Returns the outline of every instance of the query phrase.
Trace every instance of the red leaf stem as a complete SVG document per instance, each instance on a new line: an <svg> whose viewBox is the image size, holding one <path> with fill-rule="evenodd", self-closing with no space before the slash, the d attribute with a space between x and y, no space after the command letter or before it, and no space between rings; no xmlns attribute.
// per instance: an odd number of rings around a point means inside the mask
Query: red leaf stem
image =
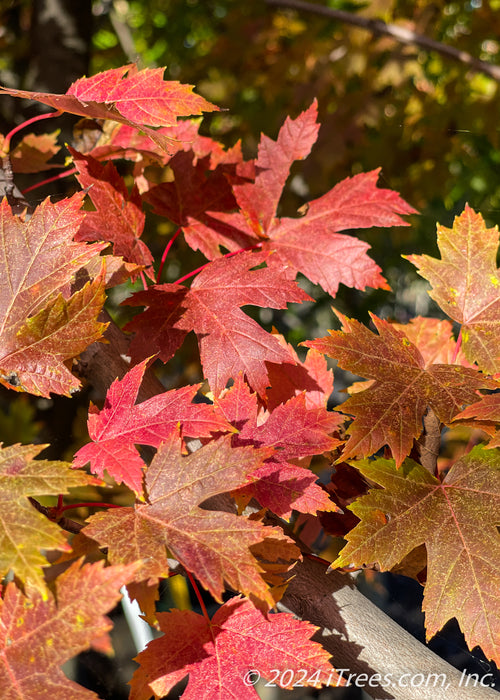
<svg viewBox="0 0 500 700"><path fill-rule="evenodd" d="M209 624L210 623L210 619L202 597L198 587L194 578L190 572L186 569L186 573L192 586L197 598L201 608L203 615Z"/></svg>
<svg viewBox="0 0 500 700"><path fill-rule="evenodd" d="M179 227L172 237L168 242L164 250L159 268L157 275L156 282L159 283L160 281L161 275L166 259L171 248L173 244L182 231L181 227Z"/></svg>
<svg viewBox="0 0 500 700"><path fill-rule="evenodd" d="M76 168L71 168L63 172L61 172L56 175L38 182L22 190L22 194L26 194L32 191L45 185L63 178L72 175L77 172Z"/></svg>
<svg viewBox="0 0 500 700"><path fill-rule="evenodd" d="M10 146L10 142L13 136L20 131L25 128L36 122L61 115L62 111L58 110L54 112L41 114L29 119L13 128L10 132L6 135L4 143L4 148L7 152Z"/></svg>
<svg viewBox="0 0 500 700"><path fill-rule="evenodd" d="M147 281L143 271L140 272L140 277L143 287L144 291L147 291L148 287Z"/></svg>

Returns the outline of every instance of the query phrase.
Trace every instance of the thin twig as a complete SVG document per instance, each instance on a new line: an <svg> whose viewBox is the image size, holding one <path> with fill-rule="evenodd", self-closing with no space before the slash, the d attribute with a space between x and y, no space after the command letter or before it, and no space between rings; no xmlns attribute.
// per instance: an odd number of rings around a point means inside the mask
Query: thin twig
<svg viewBox="0 0 500 700"><path fill-rule="evenodd" d="M312 13L362 28L376 35L386 35L403 44L410 45L415 45L428 50L433 51L467 66L477 72L485 74L500 82L500 66L478 59L467 52L452 47L403 27L385 22L381 20L362 17L345 11L333 9L298 0L265 0L268 5L275 6Z"/></svg>
<svg viewBox="0 0 500 700"><path fill-rule="evenodd" d="M5 196L14 214L21 214L26 211L29 213L32 209L29 204L15 184L11 161L9 155L5 155L0 161L0 199Z"/></svg>
<svg viewBox="0 0 500 700"><path fill-rule="evenodd" d="M57 524L63 529L67 531L72 533L77 534L83 529L84 525L65 517L61 517L56 520ZM42 505L32 497L28 497L30 502L35 508L38 511L47 517L48 519L53 521L53 518L50 517L53 509Z"/></svg>
<svg viewBox="0 0 500 700"><path fill-rule="evenodd" d="M420 456L420 462L423 467L429 471L432 475L436 476L437 472L437 460L439 455L441 440L441 423L432 409L429 407L423 418L423 432L417 443Z"/></svg>
<svg viewBox="0 0 500 700"><path fill-rule="evenodd" d="M6 196L10 204L10 198L14 196L14 186L13 171L12 166L9 155L5 155L2 160L3 179L2 186L2 196Z"/></svg>

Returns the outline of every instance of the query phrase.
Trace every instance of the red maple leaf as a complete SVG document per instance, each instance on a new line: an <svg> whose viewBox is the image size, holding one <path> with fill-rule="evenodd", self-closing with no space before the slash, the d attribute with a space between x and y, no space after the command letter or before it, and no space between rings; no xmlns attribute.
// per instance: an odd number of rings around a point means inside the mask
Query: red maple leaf
<svg viewBox="0 0 500 700"><path fill-rule="evenodd" d="M252 475L252 483L233 493L239 503L248 503L253 496L264 507L285 518L290 518L292 509L302 512L315 513L319 510L335 510L335 506L323 489L316 484L317 478L311 471L295 464L290 464L288 460L299 459L329 451L341 443L330 435L344 419L338 414L326 411L325 407L306 409L304 393L292 398L286 404L280 405L262 421L262 416L258 416L257 395L252 394L240 374L232 387L216 400L217 410L240 431L232 440L234 446L252 444L258 447L274 447L274 453Z"/></svg>
<svg viewBox="0 0 500 700"><path fill-rule="evenodd" d="M195 437L210 436L211 432L224 431L230 428L222 416L216 416L211 405L191 403L200 385L187 386L157 395L139 404L135 402L147 363L147 360L132 368L121 380L115 380L108 390L104 407L100 412L92 403L89 408L88 431L93 442L81 448L75 455L73 464L75 468L90 462L92 472L101 476L105 469L118 482L123 482L140 496L142 492L142 480L145 464L134 444L140 444L158 447L180 423L185 436Z"/></svg>
<svg viewBox="0 0 500 700"><path fill-rule="evenodd" d="M82 566L79 560L56 579L56 601L51 593L44 598L37 592L27 599L12 582L7 585L0 603L0 696L5 699L28 698L43 700L97 700L97 695L68 679L60 668L62 664L91 646L94 640L104 635L113 625L104 615L115 606L120 598L119 589L132 578L136 565L103 568L103 562Z"/></svg>
<svg viewBox="0 0 500 700"><path fill-rule="evenodd" d="M205 111L213 111L219 109L191 91L193 86L181 84L177 81L163 81L164 68L138 70L133 64L124 66L99 73L89 78L82 78L74 82L67 91L67 95L73 95L83 103L95 102L108 105L112 104L121 115L131 122L153 126L168 126L176 124L178 117L199 114Z"/></svg>
<svg viewBox="0 0 500 700"><path fill-rule="evenodd" d="M278 259L287 266L288 275L294 279L299 271L334 296L340 283L362 290L367 286L388 288L379 268L367 255L368 244L349 235L337 233L346 229L407 225L399 215L414 213L413 209L393 191L376 188L378 170L345 179L324 195L304 206L303 215L296 218L277 218L276 213L281 193L293 161L306 156L316 138L318 127L316 120L317 107L314 103L295 120L287 119L275 142L263 135L260 143L258 156L251 169L245 163L245 169L237 171L239 176L231 178L234 194L239 207L239 212L224 214L210 211L211 226L217 230L217 225L233 226L240 236L245 233L263 239L262 250L274 251Z"/></svg>
<svg viewBox="0 0 500 700"><path fill-rule="evenodd" d="M326 359L322 354L313 349L309 350L304 361L300 360L292 345L287 343L283 336L275 333L275 336L283 346L288 348L290 353L295 360L295 365L287 363L277 364L267 363L270 386L267 393L267 408L271 411L280 404L284 403L294 396L305 393L305 405L308 409L326 407L329 398L333 391L333 371L328 368Z"/></svg>
<svg viewBox="0 0 500 700"><path fill-rule="evenodd" d="M94 212L88 212L75 238L80 241L110 241L113 245L113 255L122 257L127 262L148 268L147 272L151 279L156 279L152 268L153 256L144 242L139 239L144 229L145 215L142 209L142 201L136 189L129 195L125 182L119 175L113 164L109 162L104 166L90 156L85 156L70 148L69 149L78 173L77 178L83 189L88 189L89 195L96 209Z"/></svg>
<svg viewBox="0 0 500 700"><path fill-rule="evenodd" d="M192 92L193 86L163 79L164 68L138 70L133 63L118 68L105 71L88 78L82 78L73 83L65 94L40 93L0 87L1 92L14 96L38 101L51 106L58 110L95 119L108 119L126 124L142 131L161 147L168 151L171 139L147 126L168 126L176 123L178 117L200 114L205 111L213 111L219 109L200 96Z"/></svg>
<svg viewBox="0 0 500 700"><path fill-rule="evenodd" d="M29 220L13 215L5 198L0 205L0 248L2 252L0 266L0 382L9 388L49 397L50 392L68 395L79 388L80 382L65 366L64 361L77 356L90 344L100 338L106 325L96 321L104 302L104 275L102 261L98 261L96 278L71 295L71 286L77 272L98 256L103 244L86 245L72 240L86 214L80 210L83 195L77 194L72 197L53 204L48 199L36 208Z"/></svg>
<svg viewBox="0 0 500 700"><path fill-rule="evenodd" d="M226 584L260 602L267 609L276 602L262 575L266 572L253 555L253 548L265 546L266 560L273 562L279 559L296 561L300 555L299 551L280 529L267 527L258 522L230 513L201 508L200 504L211 497L238 487L247 481L250 473L271 453L271 449L256 449L251 446L233 447L227 435L186 456L182 455L179 435L174 430L164 441L146 472L147 502L132 508L111 509L91 517L84 533L108 548L108 555L113 563L130 563L137 560L139 551L143 563L135 578L152 582L168 575L167 549L181 564L194 573L203 586L220 602Z"/></svg>
<svg viewBox="0 0 500 700"><path fill-rule="evenodd" d="M0 152L2 152L2 157L8 155L14 173L32 173L41 172L45 170L64 167L61 163L51 163L50 160L60 149L57 143L58 130L51 133L36 135L32 133L25 135L19 143L7 154L1 150L3 136L0 135Z"/></svg>
<svg viewBox="0 0 500 700"><path fill-rule="evenodd" d="M259 239L230 213L228 224L224 218L225 213L235 209L237 205L227 176L235 172L231 157L226 154L226 158L217 164L215 168L211 168L211 158L197 156L194 163L194 153L189 151L176 154L168 163L174 175L174 182L164 183L150 189L144 196L144 200L152 205L156 214L166 217L182 228L184 235L189 246L195 250L199 249L210 260L221 256L221 246L230 251L236 251L257 244ZM238 162L241 158L239 151L234 157Z"/></svg>
<svg viewBox="0 0 500 700"><path fill-rule="evenodd" d="M369 244L339 232L346 229L382 226L407 225L398 215L413 213L413 209L394 192L376 188L378 171L354 176L343 181L322 197L309 203L303 217L277 219L276 214L282 191L294 161L307 157L316 139L319 127L317 123L317 104L313 104L295 120L287 118L275 141L262 134L256 161L243 162L239 153L225 158L223 166L206 176L208 166L199 162L194 165L188 154L178 154L170 163L174 170L174 182L153 187L145 196L159 214L166 216L182 227L190 246L201 250L210 260L220 255L220 245L231 251L260 242L263 250L275 251L277 258L287 266L288 276L294 279L299 271L334 296L340 283L360 289L370 286L388 288L379 268L366 254Z"/></svg>
<svg viewBox="0 0 500 700"><path fill-rule="evenodd" d="M422 433L422 418L429 405L442 423L449 423L464 405L476 400L480 388L493 388L496 384L473 368L449 364L432 364L432 355L428 365L418 349L403 333L388 322L371 315L378 334L374 333L357 321L336 312L343 325L342 331L329 331L331 336L303 343L338 360L339 366L365 378L374 380L362 391L358 391L339 407L344 413L354 416L354 420L348 430L349 438L343 454L344 459L355 455L369 456L385 444L389 445L398 466L411 451L413 441Z"/></svg>
<svg viewBox="0 0 500 700"><path fill-rule="evenodd" d="M429 293L451 319L461 324L462 347L468 362L476 362L483 371L494 373L500 372L500 270L496 267L499 242L498 227L486 228L484 219L467 205L463 213L455 218L452 229L438 225L438 244L442 259L438 259L425 255L411 255L406 257L417 267L420 275L430 282L432 289Z"/></svg>
<svg viewBox="0 0 500 700"><path fill-rule="evenodd" d="M156 285L146 291L137 293L123 303L130 305L145 305L150 307L126 326L126 330L137 332L130 348L133 358L142 358L156 351L164 362L168 361L189 331L194 330L198 337L202 365L213 392L217 396L225 387L228 380L242 371L249 383L260 395L264 396L269 383L265 362L295 362L290 354L277 339L239 309L243 304L284 309L289 302L301 302L311 298L293 282L284 278L282 266L273 264L272 256L261 253L243 252L232 257L215 260L206 266L196 277L190 289L177 284ZM264 261L268 267L260 267Z"/></svg>
<svg viewBox="0 0 500 700"><path fill-rule="evenodd" d="M500 618L498 614L500 603L500 576L498 570L500 543L497 526L500 503L500 459L498 453L487 451L479 446L454 463L443 481L438 480L423 467L408 458L398 471L393 460L359 460L354 464L364 476L383 487L372 490L348 507L361 521L347 536L348 543L332 566L361 565L377 561L382 570L390 570L423 542L427 550L427 579L424 596L425 619L428 638L437 633L450 618L456 617L471 649L479 644L486 655L498 662L500 658Z"/></svg>
<svg viewBox="0 0 500 700"><path fill-rule="evenodd" d="M317 628L307 622L297 620L287 613L273 614L266 618L249 601L236 597L224 604L210 620L191 611L176 610L168 613L158 613L160 628L165 635L153 641L135 659L140 665L132 679L130 700L149 700L153 695L156 699L166 696L171 689L189 673L189 683L182 697L186 700L207 700L214 697L253 700L259 698L252 686L260 676L275 681L279 687L290 688L299 681L303 686L322 687L336 687L344 684L329 662L329 654L317 643L310 640ZM289 669L286 674L275 675L272 669ZM181 647L178 642L180 636L184 640ZM175 636L170 632L176 630Z"/></svg>

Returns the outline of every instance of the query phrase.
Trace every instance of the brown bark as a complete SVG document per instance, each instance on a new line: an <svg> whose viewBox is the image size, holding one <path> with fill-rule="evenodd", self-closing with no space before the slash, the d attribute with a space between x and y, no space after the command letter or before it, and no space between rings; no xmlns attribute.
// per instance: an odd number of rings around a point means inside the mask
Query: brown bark
<svg viewBox="0 0 500 700"><path fill-rule="evenodd" d="M365 674L375 682L375 673L382 676L378 687L369 687L367 678L362 688L375 700L450 700L455 697L464 700L495 700L497 693L489 687L466 685L462 673L435 654L392 620L356 589L351 575L333 571L327 575L325 566L318 562L305 559L297 570L297 575L290 583L279 607L311 622L322 629L316 638L332 655L332 663L338 670L346 669L344 676L350 674ZM387 673L392 687L385 688L384 677ZM423 684L427 678L430 679L426 688ZM485 683L493 678L484 676ZM433 680L437 676L437 683L433 686ZM413 677L415 688L410 686ZM422 685L416 687L421 678Z"/></svg>

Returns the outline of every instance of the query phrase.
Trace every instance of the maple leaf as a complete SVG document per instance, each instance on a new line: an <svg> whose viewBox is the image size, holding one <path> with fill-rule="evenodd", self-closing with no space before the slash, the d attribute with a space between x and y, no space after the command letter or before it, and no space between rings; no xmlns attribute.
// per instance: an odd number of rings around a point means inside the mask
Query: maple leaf
<svg viewBox="0 0 500 700"><path fill-rule="evenodd" d="M297 218L275 218L282 191L294 161L308 156L318 134L317 107L315 102L295 120L287 118L279 133L277 142L262 134L256 161L243 162L240 154L224 159L224 166L206 176L207 166L199 162L194 165L188 154L177 154L169 164L173 168L175 180L153 188L144 196L155 208L156 213L167 217L182 227L189 246L202 251L207 258L213 259L220 255L220 245L231 251L260 242L263 250L275 251L279 260L287 266L289 278L295 278L299 271L334 296L340 282L363 290L367 286L388 288L378 266L367 256L368 244L338 232L345 229L406 225L399 215L413 213L413 209L394 192L376 188L378 171L359 175L343 181L327 194L307 205L305 215ZM239 211L231 211L237 203ZM229 190L228 181L232 187L232 195Z"/></svg>
<svg viewBox="0 0 500 700"><path fill-rule="evenodd" d="M417 347L423 358L426 365L435 364L459 364L469 367L473 366L466 359L462 350L456 348L457 342L454 337L451 321L419 316L412 319L406 324L392 323L394 327L399 330Z"/></svg>
<svg viewBox="0 0 500 700"><path fill-rule="evenodd" d="M327 362L322 354L313 349L308 351L304 361L300 360L292 345L287 343L284 337L274 332L274 335L282 345L288 349L296 364L283 363L279 364L267 363L270 386L267 393L267 408L271 411L280 404L284 403L294 396L305 393L305 405L308 409L326 407L329 398L333 391L333 371L327 367Z"/></svg>
<svg viewBox="0 0 500 700"><path fill-rule="evenodd" d="M22 139L9 154L5 153L9 157L12 167L13 173L32 173L41 172L48 169L65 167L61 164L48 162L61 148L57 144L58 130L51 133L36 135L32 133L25 135Z"/></svg>
<svg viewBox="0 0 500 700"><path fill-rule="evenodd" d="M215 401L217 410L240 431L232 440L233 446L253 444L257 447L273 447L274 451L264 464L252 473L253 482L232 493L239 503L245 505L254 497L263 506L285 519L291 518L292 508L301 512L315 513L319 510L335 510L335 506L323 489L316 484L317 478L315 474L300 466L290 464L289 460L307 457L330 450L341 443L329 435L343 418L331 412L327 412L325 407L307 410L304 393L292 398L286 404L280 405L262 423L258 415L257 396L251 393L240 373L233 386Z"/></svg>
<svg viewBox="0 0 500 700"><path fill-rule="evenodd" d="M102 562L83 566L79 560L58 577L56 583L56 601L51 594L44 600L38 592L27 599L12 582L7 585L0 603L0 696L6 700L18 698L36 698L42 700L97 700L97 695L68 679L60 668L63 663L90 647L95 639L103 635L112 627L112 623L104 614L113 608L120 598L119 590L131 577L136 566L103 568Z"/></svg>
<svg viewBox="0 0 500 700"><path fill-rule="evenodd" d="M78 172L77 178L83 189L89 188L89 195L97 211L88 212L75 238L79 241L112 241L114 255L123 257L125 261L148 268L147 272L151 279L156 279L152 268L153 256L144 242L139 239L144 229L145 215L142 209L142 201L136 189L129 195L125 182L119 175L114 165L110 162L104 166L90 156L85 156L70 148L73 161Z"/></svg>
<svg viewBox="0 0 500 700"><path fill-rule="evenodd" d="M153 641L135 659L140 665L132 679L130 700L149 700L153 695L156 699L166 696L171 689L189 673L189 682L182 696L186 700L207 700L214 697L253 700L259 697L251 684L258 675L274 681L273 669L290 669L289 673L276 679L276 684L284 688L291 688L299 676L302 685L315 687L344 685L329 662L330 654L310 638L318 628L307 622L294 619L290 613L273 614L266 618L246 600L236 596L223 605L209 621L195 612L178 610L158 614L159 625L165 635ZM177 635L182 636L184 643L180 647Z"/></svg>
<svg viewBox="0 0 500 700"><path fill-rule="evenodd" d="M172 140L150 127L175 125L178 117L201 114L207 111L214 111L219 109L193 92L193 86L181 84L177 81L163 81L164 68L138 70L133 63L118 68L105 71L88 78L82 78L74 82L65 94L39 93L7 88L0 85L0 92L17 97L34 100L52 106L57 110L95 119L108 119L126 124L142 131L161 147L168 151Z"/></svg>
<svg viewBox="0 0 500 700"><path fill-rule="evenodd" d="M200 114L205 111L219 110L200 96L193 93L193 86L181 84L177 81L163 81L163 75L165 68L145 69L138 71L133 63L116 69L108 70L88 78L82 78L74 82L67 91L67 95L73 95L85 103L93 102L113 104L120 114L131 122L153 126L168 126L175 125L178 117Z"/></svg>
<svg viewBox="0 0 500 700"><path fill-rule="evenodd" d="M284 309L289 302L301 302L311 298L293 282L284 278L282 266L273 264L272 256L261 253L243 252L229 258L218 259L208 264L196 277L189 289L177 284L155 285L146 291L137 293L123 303L130 305L148 305L148 309L126 325L125 330L137 332L129 350L135 360L157 352L164 363L170 359L188 332L193 329L198 337L202 365L213 394L218 395L225 387L228 380L243 371L248 382L263 397L269 382L265 362L295 362L288 350L272 335L241 311L240 306L249 305ZM259 267L264 261L268 265L264 268Z"/></svg>
<svg viewBox="0 0 500 700"><path fill-rule="evenodd" d="M342 331L330 331L330 337L304 342L306 346L314 348L338 360L339 366L365 378L375 380L369 387L356 393L338 407L344 413L354 416L354 420L348 430L349 439L344 450L343 459L356 455L369 456L385 444L389 445L398 467L411 451L413 440L418 438L422 431L422 418L429 405L442 423L449 423L462 407L478 398L477 389L492 388L497 385L472 368L448 364L427 364L416 346L399 330L389 323L370 315L379 335L372 332L360 323L335 312L343 324Z"/></svg>
<svg viewBox="0 0 500 700"><path fill-rule="evenodd" d="M145 475L148 503L131 508L114 509L92 516L84 530L85 534L108 548L108 555L112 563L128 563L141 558L144 563L137 575L138 580L149 579L150 583L169 574L166 547L181 564L194 573L203 586L220 602L226 583L232 588L272 606L274 600L261 575L264 571L250 552L249 548L267 538L280 541L280 556L287 559L298 558L299 552L279 528L271 528L227 512L211 511L200 508L200 504L211 496L228 491L245 483L250 475L273 450L232 446L227 435L187 456L182 456L179 436L172 432L158 450Z"/></svg>
<svg viewBox="0 0 500 700"><path fill-rule="evenodd" d="M57 524L49 520L32 506L27 497L64 494L68 489L101 482L85 473L72 470L69 464L60 461L32 460L47 446L43 445L15 445L2 448L0 443L0 574L2 578L12 569L18 578L46 595L46 587L44 581L42 567L47 565L47 559L42 555L41 550L57 550L66 551L70 549L65 534Z"/></svg>
<svg viewBox="0 0 500 700"><path fill-rule="evenodd" d="M208 172L210 166L209 159L197 157L193 163L194 152L177 153L168 163L174 175L174 181L160 184L144 194L144 200L152 205L154 213L167 218L182 228L187 243L194 250L198 249L210 260L221 256L221 247L233 252L254 245L259 242L255 234L247 230L244 222L236 221L234 213L229 215L229 223L224 220L224 213L235 209L237 205L228 180L228 175L235 171L230 157ZM241 153L237 153L234 159L241 160Z"/></svg>
<svg viewBox="0 0 500 700"><path fill-rule="evenodd" d="M392 460L363 460L353 464L365 476L384 488L372 490L349 507L362 521L347 536L348 543L332 566L360 565L377 561L383 570L389 570L423 542L427 549L427 577L423 607L426 614L427 639L433 636L451 617L456 617L471 648L479 644L487 656L498 661L500 657L500 594L500 576L498 570L500 543L497 528L500 509L500 455L476 446L470 453L455 462L442 482L409 458L398 471Z"/></svg>
<svg viewBox="0 0 500 700"><path fill-rule="evenodd" d="M0 247L2 251L0 266L0 382L9 388L45 396L52 392L68 395L79 388L80 383L62 362L76 356L103 334L106 324L96 322L104 301L104 271L71 296L68 292L77 272L96 256L104 246L100 244L89 245L73 242L72 238L84 218L84 213L80 209L83 195L77 194L70 198L53 204L47 199L37 207L28 222L13 214L5 198L0 205Z"/></svg>
<svg viewBox="0 0 500 700"><path fill-rule="evenodd" d="M483 430L492 436L488 444L484 446L487 450L500 446L500 430L497 428L500 423L500 395L496 393L484 397L479 401L468 406L455 417L454 422L460 423L464 423Z"/></svg>
<svg viewBox="0 0 500 700"><path fill-rule="evenodd" d="M318 511L334 511L339 510L326 493L317 483L317 475L305 468L277 460L269 459L263 466L252 473L254 483L232 492L235 499L240 507L244 507L254 498L264 507L286 520L291 518L293 510L304 513L317 514Z"/></svg>
<svg viewBox="0 0 500 700"><path fill-rule="evenodd" d="M90 462L92 472L101 476L105 469L118 482L123 482L140 496L142 492L143 469L145 464L134 444L157 446L181 423L183 435L194 437L208 437L213 432L231 430L227 422L220 416L215 415L211 405L191 403L200 385L187 386L157 395L139 404L135 404L138 392L148 360L146 360L131 369L121 380L115 380L107 392L105 403L102 411L92 404L89 409L88 424L89 437L94 441L82 447L75 455L73 464L75 468Z"/></svg>
<svg viewBox="0 0 500 700"><path fill-rule="evenodd" d="M238 427L239 433L233 438L240 444L245 444L250 441L257 445L273 446L279 453L279 460L298 459L331 450L340 443L329 435L343 421L343 417L333 412L328 412L325 407L307 409L303 393L291 398L287 403L281 404L268 415L266 420L257 422L257 396L252 394L240 374L235 381L233 387L227 390L224 396L216 400L218 410L223 412L226 419Z"/></svg>
<svg viewBox="0 0 500 700"><path fill-rule="evenodd" d="M482 370L492 373L500 372L500 273L496 266L498 247L498 227L487 229L483 218L467 205L463 213L455 218L452 230L438 224L437 237L441 260L425 255L404 256L417 267L419 274L430 282L432 289L429 293L451 319L461 324L462 345L467 361L477 363Z"/></svg>
<svg viewBox="0 0 500 700"><path fill-rule="evenodd" d="M257 236L266 235L273 223L284 186L289 175L292 164L297 160L307 158L317 138L319 127L317 120L317 102L315 99L311 106L295 120L287 117L279 133L277 142L262 134L258 149L258 157L255 162L255 179L254 183L233 184L233 190L241 210L247 219L251 228Z"/></svg>
<svg viewBox="0 0 500 700"><path fill-rule="evenodd" d="M205 209L212 230L233 228L232 235L256 237L262 241L262 249L275 252L278 259L287 266L288 276L294 279L299 271L334 296L340 283L360 289L367 286L389 288L378 267L365 252L371 247L363 241L338 232L346 229L408 225L398 215L414 213L412 208L393 191L376 188L378 170L348 178L321 197L307 204L299 218L276 218L276 212L282 190L294 161L307 156L316 139L319 126L316 122L317 106L315 102L295 120L288 118L280 131L276 142L263 135L260 142L257 160L238 168L235 175L229 177L239 211L232 213Z"/></svg>
<svg viewBox="0 0 500 700"><path fill-rule="evenodd" d="M314 283L319 285L332 296L336 295L340 283L361 290L370 287L388 289L386 281L380 273L380 267L367 255L370 245L349 235L337 232L347 229L408 225L398 215L416 213L396 192L377 188L379 169L347 178L321 197L308 203L303 216L298 218L284 218L276 220L267 233L270 240L264 243L263 248L275 251L279 259L289 267L291 274L302 273Z"/></svg>

